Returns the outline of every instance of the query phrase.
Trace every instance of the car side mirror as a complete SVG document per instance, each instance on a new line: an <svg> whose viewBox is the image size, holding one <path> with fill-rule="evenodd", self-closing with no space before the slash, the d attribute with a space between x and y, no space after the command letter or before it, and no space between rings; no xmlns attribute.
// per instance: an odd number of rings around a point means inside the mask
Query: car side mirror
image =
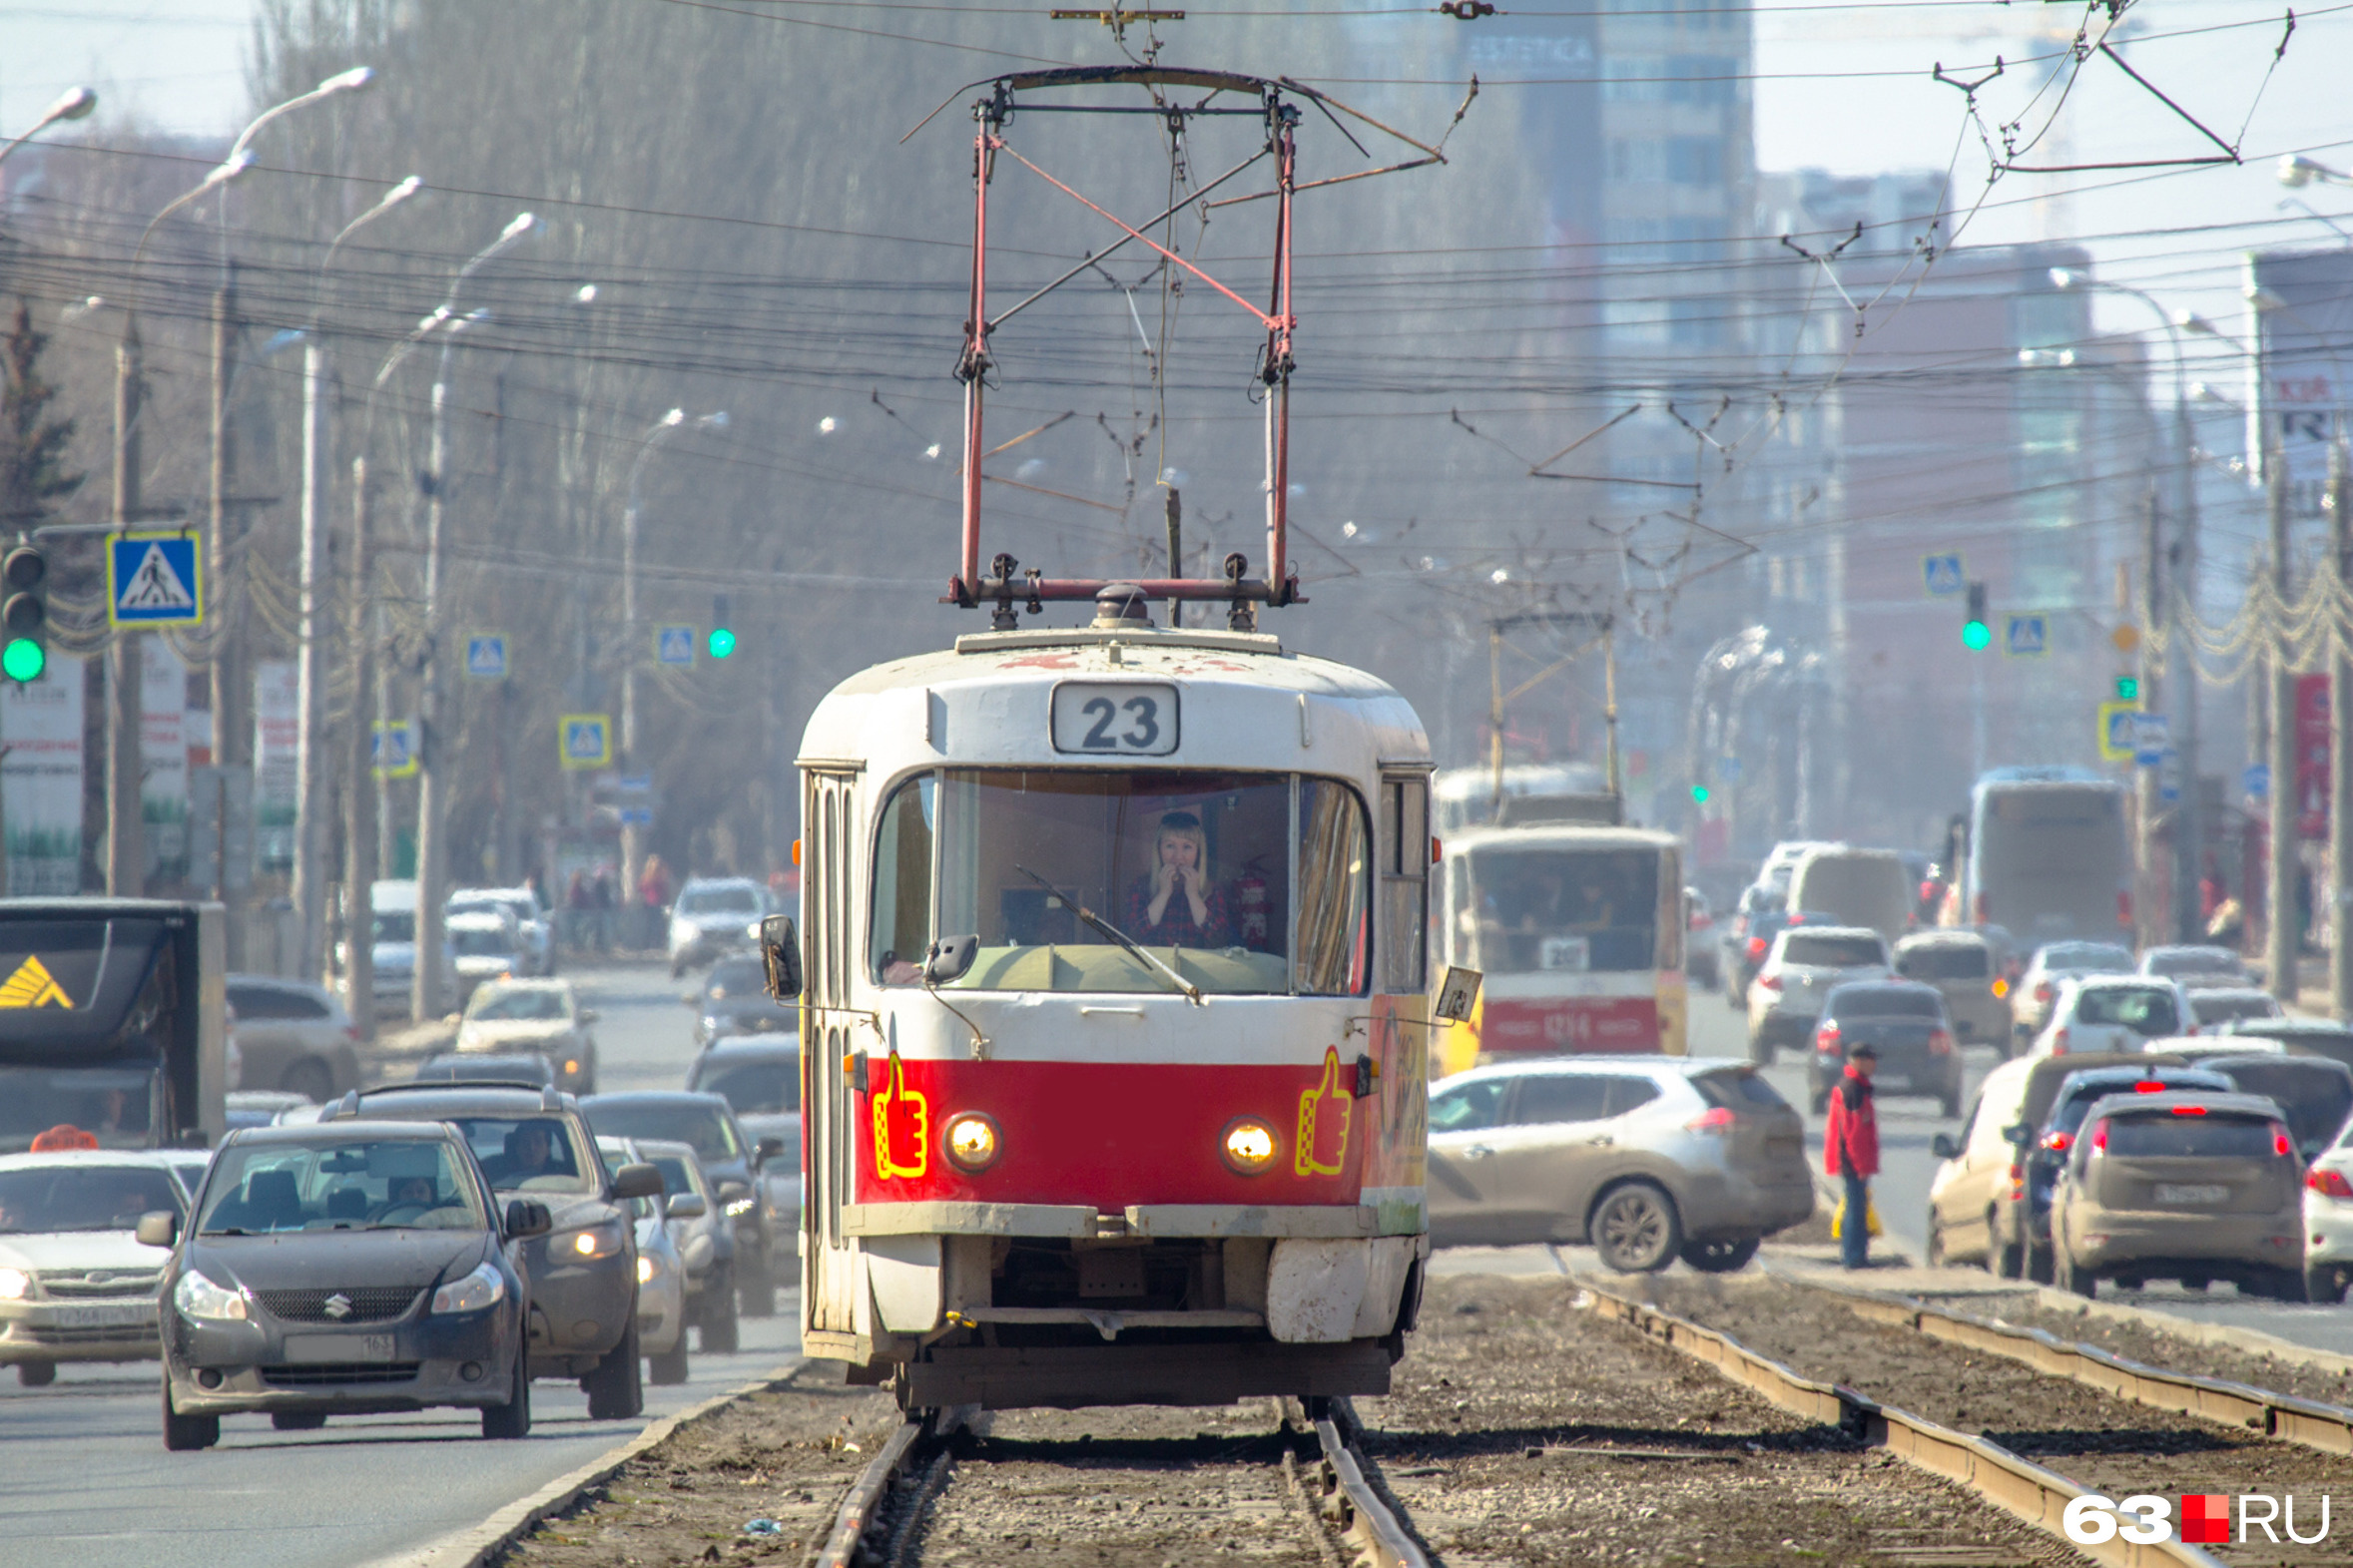
<svg viewBox="0 0 2353 1568"><path fill-rule="evenodd" d="M505 1234L511 1239L523 1239L547 1234L553 1227L552 1213L546 1204L532 1199L517 1198L510 1201L506 1208L504 1218Z"/></svg>
<svg viewBox="0 0 2353 1568"><path fill-rule="evenodd" d="M578 1011L577 1015L579 1023L586 1024L597 1022L600 1016L597 1009L589 1007L582 1007Z"/></svg>
<svg viewBox="0 0 2353 1568"><path fill-rule="evenodd" d="M1938 1133L1931 1139L1931 1153L1939 1159L1948 1160L1959 1158L1961 1152L1959 1146L1950 1134Z"/></svg>
<svg viewBox="0 0 2353 1568"><path fill-rule="evenodd" d="M2003 1135L2008 1142L2022 1146L2032 1139L2033 1129L2022 1122L2003 1128Z"/></svg>
<svg viewBox="0 0 2353 1568"><path fill-rule="evenodd" d="M691 1219L702 1218L708 1214L708 1207L701 1195L689 1192L677 1195L666 1200L665 1207L665 1217L669 1219Z"/></svg>
<svg viewBox="0 0 2353 1568"><path fill-rule="evenodd" d="M788 915L770 915L761 920L759 939L766 967L766 988L771 998L781 1001L798 1000L804 985L801 955L795 921Z"/></svg>
<svg viewBox="0 0 2353 1568"><path fill-rule="evenodd" d="M663 1178L658 1168L645 1162L621 1166L614 1174L612 1191L615 1198L625 1200L661 1197L664 1191Z"/></svg>
<svg viewBox="0 0 2353 1568"><path fill-rule="evenodd" d="M702 1000L701 994L697 992L690 992L682 995L681 999L684 1005L690 1008L698 1008Z"/></svg>
<svg viewBox="0 0 2353 1568"><path fill-rule="evenodd" d="M941 938L930 945L923 966L924 983L934 986L951 983L969 971L977 956L979 938L976 933Z"/></svg>
<svg viewBox="0 0 2353 1568"><path fill-rule="evenodd" d="M169 1210L145 1213L138 1220L135 1230L135 1238L139 1244L150 1247L168 1249L175 1245L179 1226L179 1215Z"/></svg>
<svg viewBox="0 0 2353 1568"><path fill-rule="evenodd" d="M756 1146L756 1162L763 1165L769 1160L782 1156L786 1151L786 1145L783 1138L771 1135L760 1138Z"/></svg>

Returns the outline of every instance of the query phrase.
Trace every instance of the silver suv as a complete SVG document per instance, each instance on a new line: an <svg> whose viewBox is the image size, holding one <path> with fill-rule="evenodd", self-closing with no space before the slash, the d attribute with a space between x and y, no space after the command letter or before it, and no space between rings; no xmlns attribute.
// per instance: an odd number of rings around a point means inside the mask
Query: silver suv
<svg viewBox="0 0 2353 1568"><path fill-rule="evenodd" d="M1474 1070L1431 1086L1428 1195L1432 1241L1439 1246L1592 1242L1604 1265L1623 1274L1663 1270L1679 1256L1694 1269L1723 1273L1746 1265L1765 1236L1805 1222L1814 1211L1814 1191L1804 1154L1802 1118L1753 1067L1738 1063L1657 1056L1585 1056L1534 1060Z"/></svg>

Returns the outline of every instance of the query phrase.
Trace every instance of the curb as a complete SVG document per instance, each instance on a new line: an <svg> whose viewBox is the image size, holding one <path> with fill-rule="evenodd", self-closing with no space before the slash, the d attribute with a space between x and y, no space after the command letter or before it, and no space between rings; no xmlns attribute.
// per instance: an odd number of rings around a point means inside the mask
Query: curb
<svg viewBox="0 0 2353 1568"><path fill-rule="evenodd" d="M602 1485L637 1457L667 1440L681 1428L741 1398L783 1384L809 1363L806 1357L800 1357L649 1425L633 1438L490 1515L484 1522L453 1531L423 1546L372 1561L366 1568L482 1568L546 1519L569 1510L587 1493Z"/></svg>

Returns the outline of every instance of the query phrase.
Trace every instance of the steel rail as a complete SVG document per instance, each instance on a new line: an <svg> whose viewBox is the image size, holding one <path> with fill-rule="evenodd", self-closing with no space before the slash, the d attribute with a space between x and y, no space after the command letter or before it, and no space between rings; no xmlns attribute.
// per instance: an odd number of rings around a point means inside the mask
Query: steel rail
<svg viewBox="0 0 2353 1568"><path fill-rule="evenodd" d="M1327 1491L1340 1501L1337 1520L1342 1538L1370 1559L1375 1568L1430 1568L1429 1559L1383 1490L1370 1481L1357 1453L1362 1429L1345 1397L1329 1400L1321 1414L1310 1408L1314 1429L1322 1448Z"/></svg>

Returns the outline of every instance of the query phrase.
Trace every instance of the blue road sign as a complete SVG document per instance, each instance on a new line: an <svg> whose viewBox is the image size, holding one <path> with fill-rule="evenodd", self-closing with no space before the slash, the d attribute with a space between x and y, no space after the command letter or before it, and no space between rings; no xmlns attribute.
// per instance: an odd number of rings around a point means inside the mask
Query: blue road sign
<svg viewBox="0 0 2353 1568"><path fill-rule="evenodd" d="M2242 773L2242 785L2244 793L2251 798L2260 799L2268 797L2270 790L2270 768L2263 763L2248 766Z"/></svg>
<svg viewBox="0 0 2353 1568"><path fill-rule="evenodd" d="M2047 652L2046 618L2041 615L2012 615L2007 618L2005 653L2011 656L2040 657Z"/></svg>
<svg viewBox="0 0 2353 1568"><path fill-rule="evenodd" d="M2153 769L2161 767L2169 753L2169 720L2167 715L2143 712L2137 716L2135 747L2135 762L2137 767Z"/></svg>
<svg viewBox="0 0 2353 1568"><path fill-rule="evenodd" d="M201 550L195 533L119 535L109 539L107 586L110 620L119 625L196 624L202 620Z"/></svg>
<svg viewBox="0 0 2353 1568"><path fill-rule="evenodd" d="M2181 795L2181 778L2180 755L2177 749L2167 747L2161 757L2157 777L2159 800L2164 803L2173 803L2178 801Z"/></svg>
<svg viewBox="0 0 2353 1568"><path fill-rule="evenodd" d="M658 662L664 665L691 666L695 663L695 629L690 626L663 626L656 631L656 649Z"/></svg>
<svg viewBox="0 0 2353 1568"><path fill-rule="evenodd" d="M1933 597L1948 597L1962 594L1967 586L1963 558L1959 552L1925 556L1922 560L1926 592Z"/></svg>
<svg viewBox="0 0 2353 1568"><path fill-rule="evenodd" d="M1716 769L1719 780L1727 784L1737 783L1741 776L1741 763L1737 757L1724 757L1717 760Z"/></svg>
<svg viewBox="0 0 2353 1568"><path fill-rule="evenodd" d="M618 817L621 824L628 825L650 826L653 821L653 812L650 806L623 806L618 809Z"/></svg>
<svg viewBox="0 0 2353 1568"><path fill-rule="evenodd" d="M560 761L563 769L573 771L602 769L610 766L612 759L610 717L604 714L572 714L561 716L559 723Z"/></svg>
<svg viewBox="0 0 2353 1568"><path fill-rule="evenodd" d="M502 634L469 635L464 669L468 678L485 681L503 681L508 675L506 640Z"/></svg>

